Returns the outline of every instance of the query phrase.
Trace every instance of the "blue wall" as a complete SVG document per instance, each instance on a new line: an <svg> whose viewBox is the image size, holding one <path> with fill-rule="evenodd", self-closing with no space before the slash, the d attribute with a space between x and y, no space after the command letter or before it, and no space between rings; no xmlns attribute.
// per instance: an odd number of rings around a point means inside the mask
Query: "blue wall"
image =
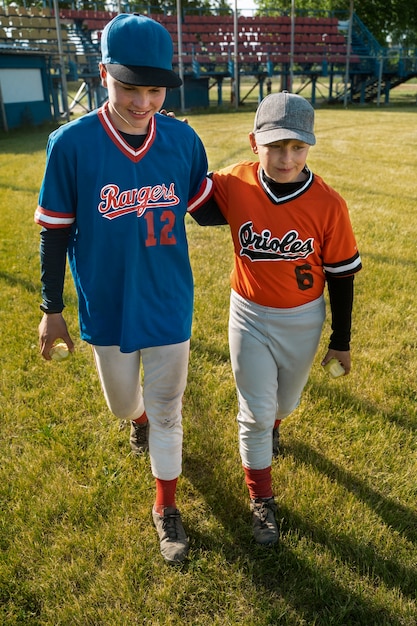
<svg viewBox="0 0 417 626"><path fill-rule="evenodd" d="M208 85L209 79L205 77L200 79L194 79L186 76L184 82L184 101L185 108L200 107L209 107L209 102ZM164 107L170 109L179 109L181 105L181 99L180 88L169 90L167 90L167 95L164 103Z"/></svg>
<svg viewBox="0 0 417 626"><path fill-rule="evenodd" d="M14 54L12 53L1 51L0 56L0 69L40 69L43 93L43 100L5 103L4 106L6 117L7 125L9 129L17 128L23 125L39 125L46 121L53 121L53 116L51 111L50 98L51 88L49 82L47 68L47 56L20 52ZM0 128L5 126L0 114ZM5 99L5 95L3 92L3 99Z"/></svg>

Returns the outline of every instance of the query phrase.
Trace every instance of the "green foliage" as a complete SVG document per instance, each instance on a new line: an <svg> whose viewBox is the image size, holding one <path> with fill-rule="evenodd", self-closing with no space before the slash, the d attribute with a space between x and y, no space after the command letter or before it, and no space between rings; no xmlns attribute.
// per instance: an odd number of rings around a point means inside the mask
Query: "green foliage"
<svg viewBox="0 0 417 626"><path fill-rule="evenodd" d="M394 45L413 46L417 45L417 3L409 0L355 0L353 9L368 29L382 45L386 45L387 41ZM351 0L295 0L295 9L297 14L322 16L331 13L343 19L348 17ZM181 0L181 9L183 13L196 13L200 15L219 14L231 14L234 5L224 0ZM122 3L123 10L132 12L176 14L177 10L176 0L154 0L147 2L140 0L130 0ZM274 0L255 0L258 14L278 15L283 13L289 15L292 7L292 0L282 0L278 3ZM80 0L77 4L77 9L94 10L108 10L108 3L104 0L97 0L93 3L89 0ZM58 5L64 8L74 8L74 2L70 0L60 0ZM24 5L42 7L43 3L39 1L29 1ZM6 5L12 4L12 0L5 0ZM116 2L112 7L116 10Z"/></svg>
<svg viewBox="0 0 417 626"><path fill-rule="evenodd" d="M333 0L322 0L318 2L314 0L296 0L294 7L297 14L302 14L322 16L333 10ZM289 15L291 12L293 4L292 0L282 0L278 3L273 0L255 0L259 13L268 12L268 14L285 14ZM337 4L339 9L344 9L343 0Z"/></svg>
<svg viewBox="0 0 417 626"><path fill-rule="evenodd" d="M128 12L140 12L146 14L150 13L155 14L161 13L172 14L176 14L177 10L177 5L176 0L153 0L150 2L145 2L141 0L130 0L121 4L123 11ZM226 14L232 12L227 0L181 0L182 11L204 15L213 13ZM118 5L116 1L110 4L105 0L96 0L92 3L91 0L78 0L75 4L73 0L59 0L59 4L60 8L83 10L99 11L118 10ZM41 8L46 4L41 0L29 0L22 4L26 7L32 6ZM7 6L11 4L15 5L14 0L3 0L3 4ZM52 6L52 2L48 3Z"/></svg>
<svg viewBox="0 0 417 626"><path fill-rule="evenodd" d="M0 623L6 626L238 626L414 626L417 621L417 526L416 503L417 444L415 261L415 193L403 183L417 178L413 132L416 110L414 105L397 107L320 108L316 114L317 145L310 150L309 165L347 199L365 268L357 277L353 329L353 372L346 378L331 381L319 365L330 335L328 323L299 409L282 424L284 455L274 463L272 473L277 496L280 542L272 551L253 545L247 495L237 447L236 399L227 346L227 319L232 248L227 227L201 229L189 218L187 225L196 286L195 309L189 381L184 401L184 464L177 497L191 541L190 561L178 569L163 564L150 514L155 490L147 457L136 459L129 454L128 429L120 430L103 401L89 347L77 339L75 355L63 363L45 363L39 356L37 342L39 307L38 227L32 221L43 170L47 129L0 135L0 329L1 368L0 381ZM253 120L254 103L237 112L188 114L189 121L204 140L212 168L252 156L247 139ZM69 278L66 287L66 317L74 339L78 334L75 293Z"/></svg>
<svg viewBox="0 0 417 626"><path fill-rule="evenodd" d="M355 12L368 29L383 47L387 44L387 40L396 45L400 44L410 46L417 45L417 4L408 0L355 0L353 7ZM341 19L347 19L350 8L350 0L322 0L318 2L314 0L296 0L295 9L297 14L322 15L328 12L337 16ZM273 0L257 0L258 13L279 14L283 12L290 14L293 0L283 0L278 4Z"/></svg>

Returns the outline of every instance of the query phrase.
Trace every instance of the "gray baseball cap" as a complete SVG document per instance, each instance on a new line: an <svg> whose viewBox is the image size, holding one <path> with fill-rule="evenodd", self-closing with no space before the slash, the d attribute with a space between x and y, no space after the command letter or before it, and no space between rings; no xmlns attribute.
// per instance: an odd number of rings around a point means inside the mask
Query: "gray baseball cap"
<svg viewBox="0 0 417 626"><path fill-rule="evenodd" d="M255 116L254 127L253 131L255 135L256 142L260 145L266 145L277 141L289 139L296 139L313 146L316 142L314 131L314 110L310 103L304 98L298 95L286 92L281 93L271 94L265 97L259 105Z"/></svg>

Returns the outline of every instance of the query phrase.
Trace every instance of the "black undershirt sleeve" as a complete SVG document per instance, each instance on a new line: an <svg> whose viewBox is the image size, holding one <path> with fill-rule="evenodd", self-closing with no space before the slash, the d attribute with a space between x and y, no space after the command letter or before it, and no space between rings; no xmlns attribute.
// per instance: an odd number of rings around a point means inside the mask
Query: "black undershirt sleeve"
<svg viewBox="0 0 417 626"><path fill-rule="evenodd" d="M354 275L337 278L326 275L330 302L332 321L331 327L332 331L330 338L329 348L334 350L345 351L350 351L351 326L354 290Z"/></svg>
<svg viewBox="0 0 417 626"><path fill-rule="evenodd" d="M190 212L191 217L201 226L209 226L226 225L227 221L221 212L213 196L200 207L192 212Z"/></svg>
<svg viewBox="0 0 417 626"><path fill-rule="evenodd" d="M214 194L212 194L208 201L194 211L189 213L194 220L201 226L210 226L225 225L228 223L214 198ZM209 172L207 177L212 178L214 172Z"/></svg>
<svg viewBox="0 0 417 626"><path fill-rule="evenodd" d="M63 298L63 294L66 266L66 257L68 246L68 242L71 229L69 226L68 228L52 229L43 228L40 234L40 253L41 271L42 299L41 310L46 313L61 313L64 307Z"/></svg>

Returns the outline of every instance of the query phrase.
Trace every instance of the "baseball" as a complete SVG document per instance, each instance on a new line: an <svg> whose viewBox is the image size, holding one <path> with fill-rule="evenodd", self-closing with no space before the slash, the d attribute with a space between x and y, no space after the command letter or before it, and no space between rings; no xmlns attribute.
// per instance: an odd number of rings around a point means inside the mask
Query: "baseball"
<svg viewBox="0 0 417 626"><path fill-rule="evenodd" d="M345 370L341 364L336 358L332 358L324 367L325 370L328 371L333 378L336 378L344 374L345 374Z"/></svg>
<svg viewBox="0 0 417 626"><path fill-rule="evenodd" d="M70 354L67 346L65 343L58 343L53 346L50 351L49 354L52 360L60 361L66 359L69 355Z"/></svg>

